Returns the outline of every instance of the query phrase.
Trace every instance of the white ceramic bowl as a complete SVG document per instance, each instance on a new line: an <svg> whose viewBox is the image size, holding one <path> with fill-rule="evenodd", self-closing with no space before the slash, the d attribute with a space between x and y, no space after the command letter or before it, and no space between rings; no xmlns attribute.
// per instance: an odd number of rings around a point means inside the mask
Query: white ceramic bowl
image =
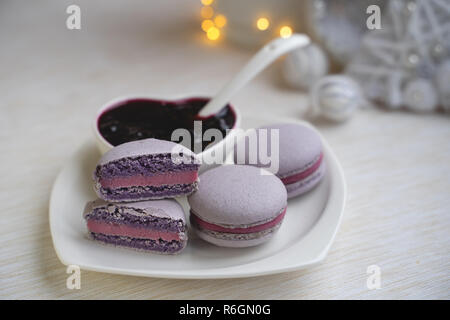
<svg viewBox="0 0 450 320"><path fill-rule="evenodd" d="M97 113L93 122L93 130L97 146L102 155L103 154L113 148L113 145L108 142L101 134L98 126L99 118L107 111L119 107L128 100L137 99L144 99L177 102L190 99L209 99L204 95L195 95L179 97L157 97L145 95L131 95L129 96L123 96L110 101L102 106ZM235 137L237 140L238 130L234 130L240 128L241 118L239 111L234 106L230 104L230 106L235 117L235 122L229 133L219 142L207 147L204 151L198 154L199 159L203 162L200 168L200 173L206 170L221 164L222 163L216 163L212 164L202 160L206 159L210 159L213 153L217 153L221 148L227 152L223 152L223 159L220 160L224 163L228 153L232 152L233 148L231 147L235 142ZM224 147L230 143L229 147Z"/></svg>

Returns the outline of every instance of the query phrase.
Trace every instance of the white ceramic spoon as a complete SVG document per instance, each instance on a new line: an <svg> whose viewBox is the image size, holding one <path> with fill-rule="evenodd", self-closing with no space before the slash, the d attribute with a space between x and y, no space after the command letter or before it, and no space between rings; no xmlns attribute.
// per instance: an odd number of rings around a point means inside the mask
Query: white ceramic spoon
<svg viewBox="0 0 450 320"><path fill-rule="evenodd" d="M200 111L199 116L204 117L209 116L218 112L229 102L233 95L270 64L282 55L300 47L305 47L310 43L310 39L306 35L300 34L294 34L288 38L276 38L267 44L256 53L253 57L241 70L214 98L210 100L204 108Z"/></svg>

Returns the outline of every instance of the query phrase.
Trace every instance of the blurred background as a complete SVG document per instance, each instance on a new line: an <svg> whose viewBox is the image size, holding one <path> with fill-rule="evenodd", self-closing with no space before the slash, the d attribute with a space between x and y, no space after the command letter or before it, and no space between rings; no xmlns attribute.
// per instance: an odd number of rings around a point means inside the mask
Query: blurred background
<svg viewBox="0 0 450 320"><path fill-rule="evenodd" d="M0 1L0 112L0 145L2 152L0 199L4 221L0 226L4 246L0 255L0 293L3 297L206 298L449 298L450 286L450 197L449 142L450 76L450 2L446 0L335 1L315 0L177 0L155 1L135 0L19 1ZM275 37L288 37L295 32L308 33L313 45L280 59L239 92L231 102L239 108L244 119L255 115L309 120L320 130L341 161L348 183L349 195L342 226L325 263L313 269L254 279L185 281L135 278L83 271L83 290L71 293L64 287L66 274L53 249L48 222L48 201L53 181L72 153L87 141L93 141L91 125L97 109L117 96L139 94L158 97L203 95L212 96L230 80L261 46ZM383 290L367 291L365 267L378 263L383 269ZM77 29L67 8L75 4L80 10L81 29ZM378 7L381 21L376 20Z"/></svg>

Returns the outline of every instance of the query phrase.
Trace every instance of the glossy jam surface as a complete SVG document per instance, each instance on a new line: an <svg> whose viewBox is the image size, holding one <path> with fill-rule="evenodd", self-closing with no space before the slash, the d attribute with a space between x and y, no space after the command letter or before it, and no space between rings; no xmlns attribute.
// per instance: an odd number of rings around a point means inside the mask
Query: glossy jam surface
<svg viewBox="0 0 450 320"><path fill-rule="evenodd" d="M145 99L136 99L124 101L114 106L105 112L99 117L97 125L102 136L110 143L114 146L127 142L149 138L153 138L171 141L172 132L176 129L181 128L187 129L190 133L194 140L200 137L194 137L194 120L202 120L202 135L207 129L214 128L221 130L223 136L226 136L226 130L232 128L236 122L234 110L228 105L217 114L213 116L205 118L200 118L197 116L200 110L205 106L209 99L203 98L193 98L174 102ZM203 141L203 150L211 142Z"/></svg>

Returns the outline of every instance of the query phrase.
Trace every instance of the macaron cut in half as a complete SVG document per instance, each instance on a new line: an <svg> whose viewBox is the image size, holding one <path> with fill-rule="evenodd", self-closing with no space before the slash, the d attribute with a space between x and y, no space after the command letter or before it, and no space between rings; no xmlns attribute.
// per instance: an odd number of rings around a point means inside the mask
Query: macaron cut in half
<svg viewBox="0 0 450 320"><path fill-rule="evenodd" d="M287 204L287 195L285 187L279 179L268 171L262 174L263 170L252 166L228 165L214 168L200 175L201 182L198 191L188 197L190 208L190 219L191 225L201 239L218 246L237 248L259 245L272 238L281 225L286 212Z"/></svg>
<svg viewBox="0 0 450 320"><path fill-rule="evenodd" d="M281 179L287 190L288 198L292 198L303 194L314 188L321 180L324 176L326 171L326 165L323 154L321 138L314 130L304 125L293 123L283 123L258 128L255 135L257 143L256 148L249 148L249 143L251 140L248 135L238 143L246 143L243 147L244 153L239 151L240 147L236 146L234 156L234 162L238 164L252 165L258 167L265 167L270 165L263 165L260 156L260 139L267 139L267 152L272 155L273 159L278 161L278 170L275 174ZM278 141L272 141L272 137L271 130L278 130ZM253 162L248 150L255 150L259 153L252 158L257 160ZM273 143L278 143L278 157L273 157L276 149ZM262 129L266 131L266 134L261 134Z"/></svg>
<svg viewBox="0 0 450 320"><path fill-rule="evenodd" d="M174 142L155 139L146 139L125 143L115 147L104 154L99 161L93 174L94 188L99 198L112 202L139 201L155 199L170 198L189 194L195 191L198 185L198 171L200 163L192 151Z"/></svg>
<svg viewBox="0 0 450 320"><path fill-rule="evenodd" d="M83 216L87 223L88 234L91 239L98 241L104 244L135 249L143 251L151 251L159 253L174 254L181 252L187 244L187 228L183 209L177 201L173 199L169 199L128 203L109 203L99 199L88 203L85 208Z"/></svg>

